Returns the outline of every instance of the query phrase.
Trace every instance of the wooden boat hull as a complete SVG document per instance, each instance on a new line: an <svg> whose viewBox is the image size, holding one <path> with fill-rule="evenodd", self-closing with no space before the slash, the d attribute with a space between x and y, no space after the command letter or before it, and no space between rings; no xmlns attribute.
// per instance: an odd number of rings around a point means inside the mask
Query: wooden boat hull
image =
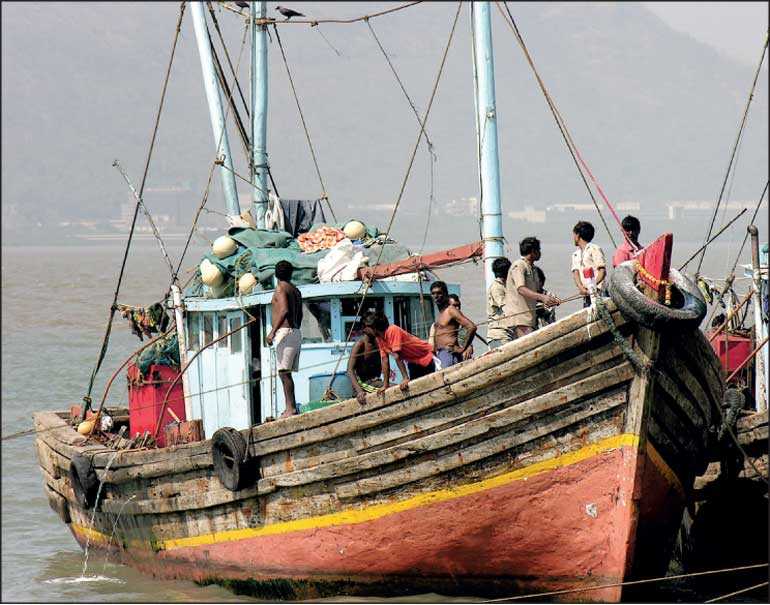
<svg viewBox="0 0 770 605"><path fill-rule="evenodd" d="M617 601L621 596L620 586L597 588L633 577L663 572L693 477L705 469L713 406L722 398L718 362L700 333L666 336L643 330L614 313L612 326L583 310L547 328L478 359L411 383L408 395L395 389L361 407L354 399L292 419L255 427L247 433L251 455L258 457L261 479L237 493L223 489L213 471L208 442L145 452L119 453L107 471L108 453L81 443L62 418L51 413L37 415L38 451L49 497L67 510L71 530L80 543L117 552L122 561L159 576L222 583L238 591L273 598L303 598L339 594L388 594L427 591L455 594L494 595L577 589L585 591L563 595L566 600ZM68 457L89 450L104 485L104 498L95 514L76 505L66 474ZM640 359L655 363L650 373L637 364Z"/></svg>

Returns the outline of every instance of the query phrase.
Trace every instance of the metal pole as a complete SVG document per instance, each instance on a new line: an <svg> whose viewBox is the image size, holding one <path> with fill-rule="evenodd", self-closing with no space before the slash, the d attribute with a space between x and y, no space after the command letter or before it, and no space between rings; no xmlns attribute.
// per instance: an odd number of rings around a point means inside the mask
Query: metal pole
<svg viewBox="0 0 770 605"><path fill-rule="evenodd" d="M494 65L489 2L471 2L472 23L474 34L474 51L476 82L477 131L481 190L482 236L484 244L484 264L486 289L495 281L491 265L495 259L504 255L502 226L496 109L495 94Z"/></svg>
<svg viewBox="0 0 770 605"><path fill-rule="evenodd" d="M251 20L251 46L252 52L251 71L252 129L251 135L252 145L252 181L255 185L253 189L253 206L257 227L261 229L265 228L265 214L268 199L267 192L268 177L267 138L268 81L267 25L256 25L257 12L256 8L259 3L259 18L264 20L267 16L266 0L258 2L252 0L250 4Z"/></svg>
<svg viewBox="0 0 770 605"><path fill-rule="evenodd" d="M181 292L178 284L173 284L171 287L179 351L180 359L180 367L185 367L187 364L187 356L186 335L184 327L183 308ZM182 380L185 409L185 420L192 420L192 402L190 396L189 379L186 373L182 375Z"/></svg>
<svg viewBox="0 0 770 605"><path fill-rule="evenodd" d="M195 1L190 3L196 39L200 57L203 78L209 109L212 128L218 157L224 159L220 170L227 214L231 216L240 216L240 211L232 157L229 144L219 85L213 62L211 50L211 43L206 26L203 2Z"/></svg>
<svg viewBox="0 0 770 605"><path fill-rule="evenodd" d="M767 379L768 361L768 349L767 342L768 330L763 320L762 311L761 283L762 279L761 262L759 247L759 235L757 227L752 224L747 227L751 240L752 276L752 288L756 295L753 302L755 342L761 342L764 338L764 344L757 353L755 364L755 396L756 408L759 413L768 409L768 383Z"/></svg>

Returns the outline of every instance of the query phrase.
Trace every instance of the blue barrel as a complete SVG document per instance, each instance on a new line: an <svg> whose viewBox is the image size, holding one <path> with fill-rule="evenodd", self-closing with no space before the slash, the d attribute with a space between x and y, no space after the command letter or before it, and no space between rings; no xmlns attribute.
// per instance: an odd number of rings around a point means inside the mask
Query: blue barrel
<svg viewBox="0 0 770 605"><path fill-rule="evenodd" d="M331 380L332 374L328 373L311 376L309 379L309 403L321 401L328 386ZM342 400L354 397L354 391L346 372L337 372L332 389L341 401Z"/></svg>

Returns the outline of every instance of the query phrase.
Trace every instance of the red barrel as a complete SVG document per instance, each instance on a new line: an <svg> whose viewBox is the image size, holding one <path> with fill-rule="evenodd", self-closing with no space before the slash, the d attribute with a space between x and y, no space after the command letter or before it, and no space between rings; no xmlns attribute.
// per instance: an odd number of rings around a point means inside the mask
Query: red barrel
<svg viewBox="0 0 770 605"><path fill-rule="evenodd" d="M137 367L131 363L128 369L129 433L131 438L141 435L148 431L153 434L163 405L163 401L170 385L178 375L178 368L160 365L151 365L148 369L146 376L142 377ZM174 386L169 394L166 409L163 416L157 438L158 447L165 447L165 440L164 427L168 424L176 421L171 411L175 414L180 421L186 421L183 389L181 379Z"/></svg>

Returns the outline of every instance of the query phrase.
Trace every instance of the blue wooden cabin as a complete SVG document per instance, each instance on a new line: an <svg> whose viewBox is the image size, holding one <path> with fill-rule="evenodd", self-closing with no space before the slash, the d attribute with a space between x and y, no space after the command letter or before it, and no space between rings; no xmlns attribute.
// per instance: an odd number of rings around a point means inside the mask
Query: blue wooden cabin
<svg viewBox="0 0 770 605"><path fill-rule="evenodd" d="M271 329L271 291L260 291L248 295L217 299L185 298L185 326L188 357L201 350L187 371L192 417L202 419L205 437L210 438L217 429L226 426L241 430L260 423L269 417L277 418L285 409L283 393L277 373L274 349L267 346L265 338ZM354 324L364 285L359 281L299 285L303 298L302 346L298 372L294 374L296 400L301 405L321 400L341 356L332 390L342 399L352 396L352 388L346 374L349 351L360 334L354 330L349 343L345 340ZM429 282L386 280L374 282L366 296L361 315L370 310L384 311L390 322L426 340L434 317L434 307L429 292ZM201 351L207 344L242 325L250 319L249 314L258 319L246 328ZM449 285L450 292L459 294L459 285ZM401 379L395 364L390 367L396 372L397 382Z"/></svg>

